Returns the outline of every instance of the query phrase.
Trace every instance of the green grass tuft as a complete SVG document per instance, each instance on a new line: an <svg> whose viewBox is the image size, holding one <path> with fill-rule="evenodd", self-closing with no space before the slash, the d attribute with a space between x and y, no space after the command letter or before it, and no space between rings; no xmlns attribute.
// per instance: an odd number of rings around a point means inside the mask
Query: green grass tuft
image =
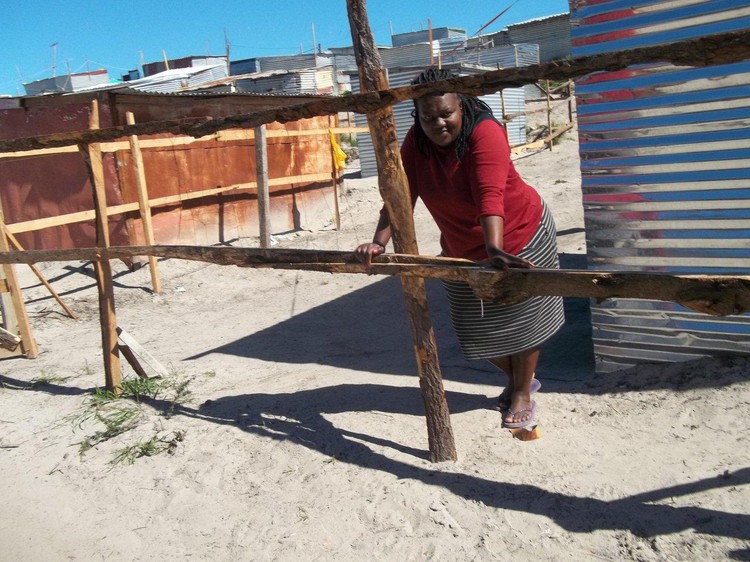
<svg viewBox="0 0 750 562"><path fill-rule="evenodd" d="M124 378L121 384L121 395L106 389L96 388L85 400L80 410L69 418L79 429L94 427L79 443L79 453L83 455L98 445L135 429L156 415L170 419L179 405L188 401L193 396L188 387L192 379L187 379L173 371L169 376L153 378ZM171 438L162 437L163 430L157 430L149 437L127 445L117 450L111 464L133 464L138 457L152 456L166 452L172 453L184 436L184 431L174 430Z"/></svg>

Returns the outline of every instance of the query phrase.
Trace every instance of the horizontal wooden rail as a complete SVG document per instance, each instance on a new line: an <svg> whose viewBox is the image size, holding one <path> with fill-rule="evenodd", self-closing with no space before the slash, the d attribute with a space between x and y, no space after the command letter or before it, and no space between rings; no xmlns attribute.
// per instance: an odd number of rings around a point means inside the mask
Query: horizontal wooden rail
<svg viewBox="0 0 750 562"><path fill-rule="evenodd" d="M124 259L141 256L182 259L243 267L287 269L340 273L395 275L468 282L479 298L502 303L514 303L536 295L552 295L601 299L614 298L633 298L671 301L699 312L721 316L740 314L750 311L750 276L706 275L675 275L664 273L530 269L515 269L505 272L477 264L468 260L392 254L377 256L369 268L360 263L352 252L286 249L261 249L206 246L155 246L95 248L61 250L39 250L0 253L0 263L31 263L57 261Z"/></svg>
<svg viewBox="0 0 750 562"><path fill-rule="evenodd" d="M183 146L201 142L216 141L222 142L254 139L254 129L227 129L203 137L181 136L176 136L168 138L148 139L139 139L140 148L157 148ZM369 127L336 127L331 129L285 130L270 130L266 133L268 138L289 138L311 136L328 136L331 130L336 134L347 134L369 132ZM37 149L24 151L0 153L0 159L26 158L66 153L79 153L76 145ZM100 148L103 153L110 153L125 150L131 150L128 140L117 141L100 143Z"/></svg>
<svg viewBox="0 0 750 562"><path fill-rule="evenodd" d="M13 234L41 230L47 228L89 221L95 219L95 210L91 210L14 223L6 225L6 229ZM256 182L247 182L203 190L161 197L149 200L151 208L174 205L182 202L216 195L257 188ZM331 180L331 173L319 173L270 179L269 186L276 186L300 183L327 182ZM139 202L134 202L106 207L107 217L131 212L137 212L139 208Z"/></svg>

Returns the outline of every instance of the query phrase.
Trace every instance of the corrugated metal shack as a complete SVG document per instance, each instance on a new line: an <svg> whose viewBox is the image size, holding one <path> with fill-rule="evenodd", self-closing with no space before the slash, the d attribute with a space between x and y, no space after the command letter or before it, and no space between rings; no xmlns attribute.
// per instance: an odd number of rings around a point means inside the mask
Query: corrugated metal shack
<svg viewBox="0 0 750 562"><path fill-rule="evenodd" d="M293 55L284 55L257 57L230 62L230 71L232 75L242 74L246 74L279 70L294 70L330 66L332 63L333 55L329 53L305 53Z"/></svg>
<svg viewBox="0 0 750 562"><path fill-rule="evenodd" d="M38 80L23 84L26 94L30 96L51 93L73 92L90 87L97 86L109 83L110 79L107 71L103 69L82 73L66 74Z"/></svg>
<svg viewBox="0 0 750 562"><path fill-rule="evenodd" d="M496 116L501 116L504 100L506 113L523 113L525 104L523 88L510 88L503 91L501 101L501 93L493 94L481 97L492 109ZM377 175L377 165L370 135L358 135L358 143L362 178ZM397 135L400 145L414 121L411 113L414 107L413 102L410 100L393 105L393 109ZM389 69L388 76L390 87L408 85L415 76L424 69L426 65L418 67ZM526 142L525 117L522 115L508 123L507 128L508 135L511 145L519 145ZM479 68L458 63L451 63L442 66L454 71L458 76L466 76L485 72L488 68ZM355 120L357 126L367 126L366 116L356 113ZM351 76L353 93L359 93L359 84L358 77Z"/></svg>
<svg viewBox="0 0 750 562"><path fill-rule="evenodd" d="M149 63L143 65L143 76L148 77L163 72L167 70L184 69L195 67L224 65L226 68L227 62L226 56L210 56L212 55L198 56L193 55L174 59L170 59L166 62L160 61Z"/></svg>
<svg viewBox="0 0 750 562"><path fill-rule="evenodd" d="M433 60L437 60L438 52L452 53L449 58L452 62L444 62L442 67L451 69L459 76L471 75L495 69L499 66L504 68L529 65L537 63L537 45L518 45L478 49L463 49L463 39L450 39L440 41L433 41ZM387 70L390 87L406 86L422 70L428 66L430 61L430 43L420 43L419 44L390 48L379 48L384 66ZM504 103L505 114L518 114L518 116L507 124L508 137L511 145L520 145L526 143L525 92L522 88L507 88L503 92L480 97L492 108L494 115L501 117ZM358 142L362 177L377 176L377 168L370 135L358 135ZM394 117L399 143L402 142L413 122L411 114L414 102L408 101L393 105ZM356 73L351 73L352 92L359 93L359 81ZM356 126L367 126L366 115L355 115ZM469 62L478 58L493 66L478 66Z"/></svg>
<svg viewBox="0 0 750 562"><path fill-rule="evenodd" d="M429 42L431 34L433 41L455 38L459 38L466 39L466 28L448 27L438 27L431 30L424 30L394 34L391 37L392 46L397 47L419 43L424 43Z"/></svg>
<svg viewBox="0 0 750 562"><path fill-rule="evenodd" d="M167 93L195 89L207 83L226 77L227 72L225 63L172 69L138 79L126 82L129 89L142 92L150 92ZM115 88L120 88L123 84L118 84Z"/></svg>
<svg viewBox="0 0 750 562"><path fill-rule="evenodd" d="M241 92L282 94L286 95L297 94L334 94L339 92L339 81L334 79L337 74L335 64L336 56L331 53L307 54L260 57L231 62L230 69L231 75L236 77L233 82L236 91Z"/></svg>
<svg viewBox="0 0 750 562"><path fill-rule="evenodd" d="M717 274L748 274L750 262L750 61L704 68L679 67L668 64L643 64L622 71L596 73L582 78L576 83L583 193L589 268L599 269ZM692 312L673 303L617 298L592 306L593 335L598 370L603 372L642 362L671 362L718 354L750 354L750 314L718 318ZM573 55L582 56L653 45L715 33L750 27L750 0L714 1L629 2L592 0L572 0Z"/></svg>
<svg viewBox="0 0 750 562"><path fill-rule="evenodd" d="M232 77L237 92L261 93L291 95L300 94L333 94L333 67L325 67L290 70L273 70Z"/></svg>
<svg viewBox="0 0 750 562"><path fill-rule="evenodd" d="M141 138L144 164L150 199L170 200L171 204L152 207L156 243L210 244L241 237L258 236L257 201L256 188L246 185L255 181L254 141L250 132L225 140L219 137L197 141L162 135ZM141 93L130 90L109 91L13 99L15 107L0 109L0 135L6 139L87 129L91 100L98 99L102 128L125 124L125 112L134 112L136 123L205 116L221 117L305 102L315 96L204 95L177 95ZM93 210L92 189L80 156L74 146L73 152L15 158L0 155L0 192L6 222L26 249L48 249L94 246L95 224L89 219L41 229L38 221ZM268 125L268 155L271 186L271 232L283 232L300 228L319 229L330 224L334 214L331 149L327 129L332 124L327 116L287 123ZM102 144L108 206L138 202L129 146L126 142ZM138 211L110 216L111 244L122 245L143 243ZM321 129L321 135L294 136L294 130ZM220 194L212 193L219 187L235 187Z"/></svg>
<svg viewBox="0 0 750 562"><path fill-rule="evenodd" d="M546 62L568 58L571 54L571 31L570 14L565 13L532 20L510 25L503 31L483 36L484 42L491 41L494 46L530 43L539 45L539 62Z"/></svg>

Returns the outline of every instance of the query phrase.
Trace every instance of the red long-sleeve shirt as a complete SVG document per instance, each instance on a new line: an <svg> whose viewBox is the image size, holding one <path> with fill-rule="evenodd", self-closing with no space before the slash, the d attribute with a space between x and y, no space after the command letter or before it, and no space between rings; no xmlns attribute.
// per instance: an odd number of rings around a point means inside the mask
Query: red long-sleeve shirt
<svg viewBox="0 0 750 562"><path fill-rule="evenodd" d="M457 160L454 146L442 148L433 144L431 157L424 157L416 145L413 127L408 133L400 149L414 204L417 197L421 198L434 219L441 233L441 247L445 256L478 260L487 259L484 236L479 220L483 216L499 216L503 218L503 250L515 255L531 240L541 220L542 208L541 199L536 190L525 183L517 173L510 158L510 149L506 133L500 124L491 119L485 119L475 126L461 162Z"/></svg>

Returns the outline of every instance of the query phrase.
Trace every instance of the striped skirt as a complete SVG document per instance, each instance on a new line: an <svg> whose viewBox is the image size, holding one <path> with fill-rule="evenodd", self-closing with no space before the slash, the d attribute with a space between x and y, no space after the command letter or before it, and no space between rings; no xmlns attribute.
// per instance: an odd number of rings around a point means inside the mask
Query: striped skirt
<svg viewBox="0 0 750 562"><path fill-rule="evenodd" d="M526 350L540 345L557 331L565 321L562 297L553 296L531 297L522 302L511 305L503 305L481 300L475 296L468 284L462 282L444 281L449 301L452 322L464 356L468 359L484 359L504 356ZM517 254L530 261L538 268L559 268L554 220L544 202L542 220L531 241Z"/></svg>

